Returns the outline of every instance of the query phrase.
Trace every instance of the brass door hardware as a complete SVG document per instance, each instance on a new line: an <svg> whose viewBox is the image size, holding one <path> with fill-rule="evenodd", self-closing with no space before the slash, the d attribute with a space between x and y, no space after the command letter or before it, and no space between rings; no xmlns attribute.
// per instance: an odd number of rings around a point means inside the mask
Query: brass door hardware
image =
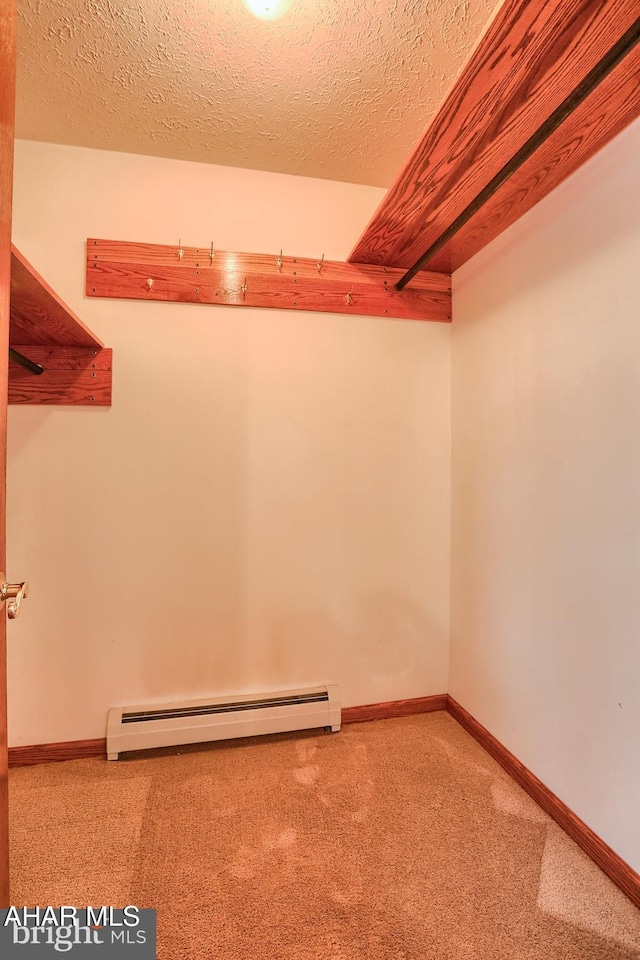
<svg viewBox="0 0 640 960"><path fill-rule="evenodd" d="M0 578L2 582L0 585L0 604L8 600L11 601L7 605L7 614L9 619L16 619L19 615L22 603L28 596L29 587L27 582L12 584L7 583L4 579L5 574L0 574Z"/></svg>

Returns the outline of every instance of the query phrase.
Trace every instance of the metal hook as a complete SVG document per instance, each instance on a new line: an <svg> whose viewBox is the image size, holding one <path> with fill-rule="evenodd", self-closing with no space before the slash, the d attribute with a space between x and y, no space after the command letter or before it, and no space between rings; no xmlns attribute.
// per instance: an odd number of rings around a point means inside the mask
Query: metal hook
<svg viewBox="0 0 640 960"><path fill-rule="evenodd" d="M349 293L346 294L345 299L347 304L350 305L353 303L352 295L350 291Z"/></svg>
<svg viewBox="0 0 640 960"><path fill-rule="evenodd" d="M181 240L179 238L179 244L177 254L179 260L183 260L182 259L184 255L184 251L182 248L181 244Z"/></svg>
<svg viewBox="0 0 640 960"><path fill-rule="evenodd" d="M154 282L153 278L149 277L146 282L147 289L150 291L154 284Z"/></svg>
<svg viewBox="0 0 640 960"><path fill-rule="evenodd" d="M276 265L279 271L283 270L282 269L283 264L282 249L281 249L279 257L276 260Z"/></svg>
<svg viewBox="0 0 640 960"><path fill-rule="evenodd" d="M247 285L247 279L246 276L244 282L241 286L241 291L243 295L243 301L246 297L246 293L248 288Z"/></svg>
<svg viewBox="0 0 640 960"><path fill-rule="evenodd" d="M319 273L322 271L324 258L325 254L323 253L320 261L317 262L317 268Z"/></svg>
<svg viewBox="0 0 640 960"><path fill-rule="evenodd" d="M210 263L213 263L214 257L215 259L215 254L213 240L211 243L210 254L209 252Z"/></svg>

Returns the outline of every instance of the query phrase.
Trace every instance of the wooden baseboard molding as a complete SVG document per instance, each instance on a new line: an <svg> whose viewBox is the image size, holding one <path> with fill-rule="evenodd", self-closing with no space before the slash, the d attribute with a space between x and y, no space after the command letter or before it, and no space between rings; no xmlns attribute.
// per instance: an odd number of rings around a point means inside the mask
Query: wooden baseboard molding
<svg viewBox="0 0 640 960"><path fill-rule="evenodd" d="M11 747L9 749L9 767L14 767L78 759L97 758L106 759L106 738L95 739Z"/></svg>
<svg viewBox="0 0 640 960"><path fill-rule="evenodd" d="M440 694L431 696L344 708L342 710L342 723L350 723L400 717L447 709L448 694Z"/></svg>
<svg viewBox="0 0 640 960"><path fill-rule="evenodd" d="M9 766L14 767L89 758L106 758L106 738L34 745L9 747ZM346 708L342 710L342 722L347 723L406 716L447 709L447 694L396 701Z"/></svg>
<svg viewBox="0 0 640 960"><path fill-rule="evenodd" d="M617 854L575 814L564 803L481 724L449 695L447 701L447 710L457 721L556 822L600 868L631 900L636 906L640 907L640 875Z"/></svg>

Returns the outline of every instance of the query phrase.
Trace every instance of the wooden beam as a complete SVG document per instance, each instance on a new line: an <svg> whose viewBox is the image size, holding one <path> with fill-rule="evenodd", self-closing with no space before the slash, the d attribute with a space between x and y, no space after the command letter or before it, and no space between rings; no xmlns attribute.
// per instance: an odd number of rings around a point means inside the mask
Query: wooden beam
<svg viewBox="0 0 640 960"><path fill-rule="evenodd" d="M181 258L177 247L161 245L88 239L87 244L87 296L277 308L384 317L412 320L449 322L451 318L451 288L449 274L423 272L408 290L398 292L393 287L402 274L401 270L323 260L320 268L317 260L284 256L280 265L278 255L234 253L217 251L211 260L209 248L183 247Z"/></svg>
<svg viewBox="0 0 640 960"><path fill-rule="evenodd" d="M429 269L454 271L522 216L640 115L640 45L615 69L587 99L510 179L494 195L482 208L429 262Z"/></svg>
<svg viewBox="0 0 640 960"><path fill-rule="evenodd" d="M13 404L41 404L107 406L111 405L112 377L112 350L87 347L35 346L30 344L12 345L14 349L44 368L44 373L36 375L13 362L9 363L9 388L8 403Z"/></svg>
<svg viewBox="0 0 640 960"><path fill-rule="evenodd" d="M19 344L77 346L101 348L103 344L58 296L13 244L11 250L11 295L10 318L10 345Z"/></svg>
<svg viewBox="0 0 640 960"><path fill-rule="evenodd" d="M348 261L408 268L431 246L638 19L638 0L504 0L452 90L350 256ZM624 78L624 70L616 71L619 82ZM625 124L636 114L625 113ZM529 177L535 176L535 169L529 166ZM613 124L611 130L617 133L619 124ZM537 199L544 193L539 187Z"/></svg>

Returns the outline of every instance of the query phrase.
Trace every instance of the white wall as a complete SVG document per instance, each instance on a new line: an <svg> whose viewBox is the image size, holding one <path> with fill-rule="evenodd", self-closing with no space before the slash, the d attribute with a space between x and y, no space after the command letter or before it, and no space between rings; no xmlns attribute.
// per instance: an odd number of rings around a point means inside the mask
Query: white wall
<svg viewBox="0 0 640 960"><path fill-rule="evenodd" d="M115 352L112 409L10 407L8 489L9 575L29 578L33 590L20 619L9 627L9 700L11 744L102 737L110 705L338 681L346 705L446 692L448 677L450 439L449 326L268 310L84 299L84 243L87 237L207 245L225 249L344 259L382 197L379 189L248 171L18 141L16 155L14 242L69 304Z"/></svg>
<svg viewBox="0 0 640 960"><path fill-rule="evenodd" d="M637 870L640 865L640 263L640 123L634 125L454 276L454 321L452 331L453 489L451 693Z"/></svg>
<svg viewBox="0 0 640 960"><path fill-rule="evenodd" d="M640 869L640 697L640 430L640 335L637 280L640 255L640 124L636 124L454 276L454 326L256 310L83 299L85 237L209 244L222 248L344 258L381 197L373 188L26 142L17 143L14 240L72 307L116 350L112 409L10 408L8 573L30 578L33 592L20 619L9 626L10 741L15 744L102 736L109 705L336 680L348 705L449 691L630 863ZM452 333L453 490L451 683L447 677L449 597L449 345Z"/></svg>

